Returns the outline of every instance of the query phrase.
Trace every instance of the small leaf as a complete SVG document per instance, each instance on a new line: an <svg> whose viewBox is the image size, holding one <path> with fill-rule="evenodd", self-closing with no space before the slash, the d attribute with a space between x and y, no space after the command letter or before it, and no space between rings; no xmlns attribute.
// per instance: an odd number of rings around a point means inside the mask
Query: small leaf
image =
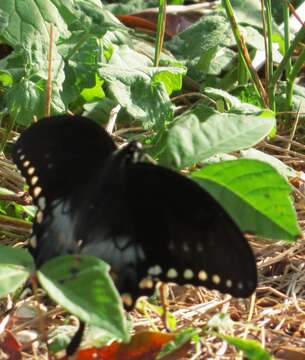
<svg viewBox="0 0 305 360"><path fill-rule="evenodd" d="M218 201L233 218L243 231L253 233L268 238L282 240L294 241L300 233L300 230L297 223L295 211L290 197L291 187L283 177L272 167L268 164L260 161L254 160L240 159L208 165L201 170L192 173L192 177Z"/></svg>
<svg viewBox="0 0 305 360"><path fill-rule="evenodd" d="M0 245L0 298L1 298L12 292L16 290L25 283L29 276L35 269L34 262L30 254L26 250Z"/></svg>
<svg viewBox="0 0 305 360"><path fill-rule="evenodd" d="M86 323L97 326L104 329L110 333L115 337L126 341L129 337L120 297L115 288L109 274L109 266L98 258L87 256L75 257L77 256L61 256L53 259L44 264L37 273L39 281L52 299L73 314L77 316Z"/></svg>
<svg viewBox="0 0 305 360"><path fill-rule="evenodd" d="M191 328L187 328L177 333L175 338L165 345L163 347L162 351L158 354L157 359L168 359L169 356L175 356L172 358L176 359L184 357L183 356L182 352L186 352L185 349L186 351L185 345L189 344L200 332L200 330L199 329Z"/></svg>
<svg viewBox="0 0 305 360"><path fill-rule="evenodd" d="M272 360L272 356L262 347L260 343L254 340L245 340L237 337L227 336L220 336L230 344L233 345L244 352L245 356L250 360Z"/></svg>

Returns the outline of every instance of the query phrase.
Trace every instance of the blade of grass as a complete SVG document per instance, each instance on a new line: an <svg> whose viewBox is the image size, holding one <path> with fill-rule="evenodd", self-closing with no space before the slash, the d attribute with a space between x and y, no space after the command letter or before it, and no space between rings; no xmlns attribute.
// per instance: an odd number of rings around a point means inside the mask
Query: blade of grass
<svg viewBox="0 0 305 360"><path fill-rule="evenodd" d="M165 30L166 22L166 9L167 3L166 5L166 0L159 0L159 10L157 26L156 42L155 55L154 62L154 66L159 66L160 56L163 46Z"/></svg>
<svg viewBox="0 0 305 360"><path fill-rule="evenodd" d="M291 44L285 54L283 58L275 72L270 80L269 85L269 94L274 96L275 92L275 87L281 76L292 56L295 49L299 46L300 42L304 40L305 36L305 27L301 27L301 28L297 33ZM298 67L294 69L294 75L298 69ZM294 79L292 78L290 73L289 78ZM272 98L271 103L275 100L273 99ZM298 66L300 64L297 60Z"/></svg>
<svg viewBox="0 0 305 360"><path fill-rule="evenodd" d="M283 9L284 29L284 52L285 54L288 50L290 45L290 38L289 13L289 8L288 6L284 1L282 5ZM286 106L288 111L292 109L292 90L293 84L288 82L289 75L291 71L291 59L292 58L288 59L287 64L285 68L286 79L287 83L286 90Z"/></svg>

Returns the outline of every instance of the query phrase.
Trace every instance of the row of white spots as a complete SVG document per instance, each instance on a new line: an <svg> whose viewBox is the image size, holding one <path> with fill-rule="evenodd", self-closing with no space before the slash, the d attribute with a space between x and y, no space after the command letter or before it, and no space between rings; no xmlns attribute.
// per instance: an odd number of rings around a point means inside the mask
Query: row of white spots
<svg viewBox="0 0 305 360"><path fill-rule="evenodd" d="M190 247L188 243L187 242L183 242L181 247L182 251L186 253L190 252ZM197 252L202 252L203 250L203 246L202 242L198 241L195 247L195 248ZM177 246L175 245L173 241L172 241L168 243L168 248L170 251L174 251Z"/></svg>
<svg viewBox="0 0 305 360"><path fill-rule="evenodd" d="M37 175L35 175L35 167L31 166L31 162L28 160L26 160L26 156L22 153L22 149L21 148L17 150L17 152L20 156L19 157L22 163L23 168L26 169L28 175L30 180L30 184L33 188L32 189L32 193L34 198L37 202L39 209L36 215L36 221L38 224L42 223L44 215L43 214L43 210L45 209L46 205L46 200L44 197L40 196L42 192L42 188L41 187L37 185L39 181L39 179ZM36 247L37 240L34 236L30 239L30 243L32 247Z"/></svg>
<svg viewBox="0 0 305 360"><path fill-rule="evenodd" d="M148 269L148 274L152 276L157 276L162 275L163 271L160 265L155 265ZM178 275L178 271L174 268L171 268L167 270L166 275L167 278L173 280L177 278L179 274ZM193 270L189 269L184 269L183 274L184 279L189 280L193 279L196 275L195 275ZM208 275L206 271L202 270L198 272L197 276L199 280L203 282L208 280ZM221 278L218 274L214 274L211 276L211 280L215 285L219 285L221 282ZM225 282L225 286L230 289L233 285L233 284L232 280L228 279ZM237 285L238 289L242 289L244 284L240 281ZM141 289L143 287L139 285Z"/></svg>

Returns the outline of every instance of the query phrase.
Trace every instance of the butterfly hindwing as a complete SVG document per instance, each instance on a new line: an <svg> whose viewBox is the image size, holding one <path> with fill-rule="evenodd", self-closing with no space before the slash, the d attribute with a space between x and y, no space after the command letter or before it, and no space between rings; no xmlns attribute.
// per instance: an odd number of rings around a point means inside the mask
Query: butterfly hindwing
<svg viewBox="0 0 305 360"><path fill-rule="evenodd" d="M188 284L201 285L240 297L247 297L254 291L257 282L256 265L254 256L248 243L237 226L226 212L210 195L194 182L187 178L168 169L150 164L138 163L128 167L127 202L131 204L133 218L136 223L136 244L140 244L146 256L146 262L140 265L145 267L148 275L154 276L163 281L171 281L181 284ZM143 273L143 269L138 273Z"/></svg>

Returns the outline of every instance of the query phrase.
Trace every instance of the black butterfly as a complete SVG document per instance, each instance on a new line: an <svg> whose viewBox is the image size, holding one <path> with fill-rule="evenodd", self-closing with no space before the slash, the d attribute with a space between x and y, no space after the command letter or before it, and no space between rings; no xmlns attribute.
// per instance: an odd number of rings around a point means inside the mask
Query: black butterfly
<svg viewBox="0 0 305 360"><path fill-rule="evenodd" d="M255 259L250 247L240 230L222 207L205 191L193 181L169 169L146 162L139 143L133 142L118 150L110 136L98 124L84 117L63 115L42 119L23 132L14 148L13 158L29 186L31 194L38 209L34 224L30 248L38 266L54 256L75 253L95 255L110 264L115 283L121 293L129 295L128 306L141 294L152 289L155 279L185 284L200 285L239 297L247 297L255 290L257 279Z"/></svg>

